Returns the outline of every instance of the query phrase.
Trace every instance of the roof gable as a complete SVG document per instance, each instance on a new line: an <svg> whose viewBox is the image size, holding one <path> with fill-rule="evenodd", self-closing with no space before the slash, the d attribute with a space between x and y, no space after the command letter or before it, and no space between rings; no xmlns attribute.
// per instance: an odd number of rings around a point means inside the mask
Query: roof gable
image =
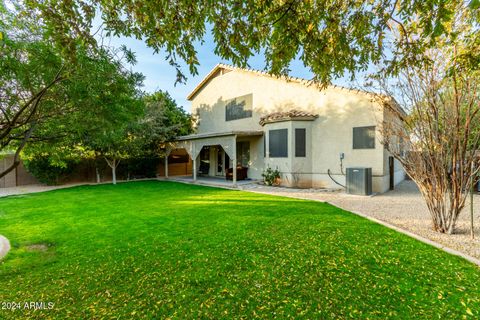
<svg viewBox="0 0 480 320"><path fill-rule="evenodd" d="M187 100L191 101L210 81L216 77L232 71L241 71L253 74L254 75L273 78L303 85L307 87L313 87L319 90L324 89L321 84L317 83L314 81L296 77L282 77L276 76L260 70L251 69L236 67L227 64L219 63L212 69L192 91L187 97ZM327 87L336 88L342 90L346 90L355 93L371 95L372 93L367 91L340 86L331 84Z"/></svg>
<svg viewBox="0 0 480 320"><path fill-rule="evenodd" d="M187 97L187 100L191 101L197 94L198 93L214 78L218 76L222 75L228 72L233 71L229 68L229 66L221 64L217 64L202 80L193 90Z"/></svg>

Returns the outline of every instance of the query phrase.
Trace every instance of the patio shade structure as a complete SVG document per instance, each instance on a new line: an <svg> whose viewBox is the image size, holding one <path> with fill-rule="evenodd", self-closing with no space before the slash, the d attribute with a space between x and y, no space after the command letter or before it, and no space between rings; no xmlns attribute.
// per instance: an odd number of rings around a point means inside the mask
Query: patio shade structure
<svg viewBox="0 0 480 320"><path fill-rule="evenodd" d="M230 132L199 134L195 134L178 137L172 145L176 148L184 148L193 161L193 180L197 181L197 159L203 147L220 145L232 161L233 178L232 181L233 186L237 186L237 153L236 146L238 137L253 136L262 136L264 131L230 131ZM168 168L168 155L171 151L167 150L167 155L165 158L165 167ZM166 171L166 175L168 178L168 171Z"/></svg>

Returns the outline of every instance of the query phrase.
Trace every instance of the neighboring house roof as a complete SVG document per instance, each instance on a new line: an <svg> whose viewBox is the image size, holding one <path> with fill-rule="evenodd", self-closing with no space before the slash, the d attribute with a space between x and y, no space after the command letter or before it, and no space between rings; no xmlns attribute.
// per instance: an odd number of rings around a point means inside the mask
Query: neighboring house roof
<svg viewBox="0 0 480 320"><path fill-rule="evenodd" d="M260 70L243 68L232 66L227 64L219 63L207 74L204 78L193 90L187 97L187 100L192 100L196 95L200 91L207 85L210 80L219 75L232 71L242 71L247 72L258 75L278 79L282 79L287 81L296 83L301 84L307 86L316 86L321 90L321 85L312 80L305 79L296 77L282 77L276 76ZM356 89L344 87L332 84L327 87L337 88L354 92L358 93L371 94L373 93L367 91Z"/></svg>
<svg viewBox="0 0 480 320"><path fill-rule="evenodd" d="M289 110L291 111L281 112L275 112L267 115L260 118L260 125L264 125L267 123L279 122L284 121L295 120L306 121L310 121L314 120L319 116L316 114L314 114L303 111L295 110Z"/></svg>

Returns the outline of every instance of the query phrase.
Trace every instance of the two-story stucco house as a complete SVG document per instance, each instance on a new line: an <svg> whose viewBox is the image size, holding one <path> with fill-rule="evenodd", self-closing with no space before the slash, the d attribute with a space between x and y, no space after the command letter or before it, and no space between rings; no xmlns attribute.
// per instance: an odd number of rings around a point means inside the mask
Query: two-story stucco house
<svg viewBox="0 0 480 320"><path fill-rule="evenodd" d="M333 86L322 89L306 80L295 78L278 78L259 71L238 68L219 63L187 97L192 102L191 109L196 121L196 134L177 138L176 147L185 149L193 160L193 178L197 179L198 174L228 177L236 183L237 177L255 179L262 179L261 173L268 167L280 169L282 185L313 188L338 187L333 180L345 185L344 169L348 167L372 167L373 192L384 192L405 178L403 170L389 155L381 143L379 127L388 112L366 92Z"/></svg>

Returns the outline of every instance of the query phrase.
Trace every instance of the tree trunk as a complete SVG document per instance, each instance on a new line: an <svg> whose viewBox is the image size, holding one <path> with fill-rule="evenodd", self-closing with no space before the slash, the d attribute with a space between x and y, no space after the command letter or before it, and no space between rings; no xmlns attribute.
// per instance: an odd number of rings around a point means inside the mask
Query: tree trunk
<svg viewBox="0 0 480 320"><path fill-rule="evenodd" d="M116 159L108 160L105 156L105 159L107 163L112 170L112 184L116 185L116 169L120 162L121 161Z"/></svg>
<svg viewBox="0 0 480 320"><path fill-rule="evenodd" d="M112 168L112 184L116 185L116 169L115 162L117 161L113 160L114 165L110 168Z"/></svg>
<svg viewBox="0 0 480 320"><path fill-rule="evenodd" d="M470 193L470 220L471 228L470 232L472 241L475 237L474 230L474 196L473 198L474 190L474 181L472 178L472 181Z"/></svg>
<svg viewBox="0 0 480 320"><path fill-rule="evenodd" d="M96 182L99 183L101 182L100 178L100 174L99 171L98 166L95 167L96 175Z"/></svg>
<svg viewBox="0 0 480 320"><path fill-rule="evenodd" d="M425 200L432 219L432 229L437 232L451 234L453 234L455 230L456 222L465 204L465 200L466 194L461 192L447 192L443 190L436 190L426 183L422 183L416 181L416 182L420 189L422 195Z"/></svg>

